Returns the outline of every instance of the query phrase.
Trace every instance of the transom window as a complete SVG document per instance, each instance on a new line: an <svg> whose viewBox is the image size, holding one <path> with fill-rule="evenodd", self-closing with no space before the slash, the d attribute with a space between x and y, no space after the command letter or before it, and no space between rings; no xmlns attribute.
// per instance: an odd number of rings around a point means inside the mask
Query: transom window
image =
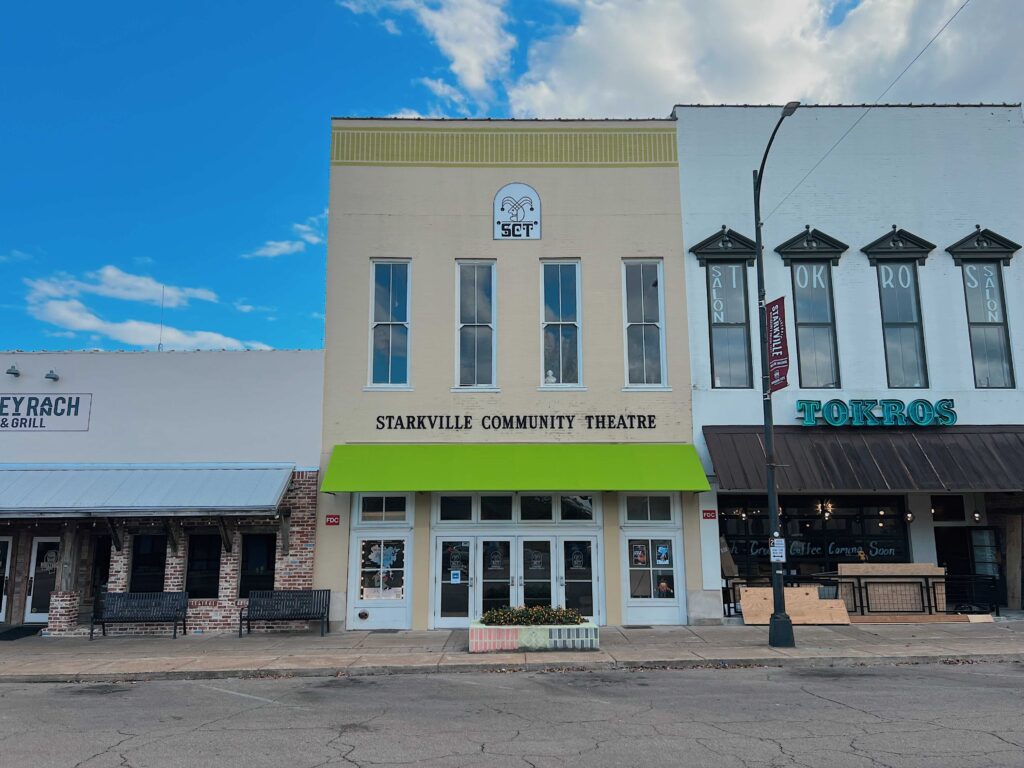
<svg viewBox="0 0 1024 768"><path fill-rule="evenodd" d="M385 523L407 523L410 506L410 501L408 495L363 494L359 498L358 519L361 524Z"/></svg>
<svg viewBox="0 0 1024 768"><path fill-rule="evenodd" d="M493 262L459 262L458 269L459 320L458 326L459 366L459 387L493 387L495 380L495 331L493 302L495 291L495 268Z"/></svg>
<svg viewBox="0 0 1024 768"><path fill-rule="evenodd" d="M912 261L881 263L877 265L884 344L888 375L888 387L893 388L926 388L928 384L917 277L916 263Z"/></svg>
<svg viewBox="0 0 1024 768"><path fill-rule="evenodd" d="M381 386L408 386L408 347L409 325L408 311L409 295L409 262L373 262L373 302L371 326L371 384Z"/></svg>
<svg viewBox="0 0 1024 768"><path fill-rule="evenodd" d="M632 386L661 386L665 384L664 367L664 338L662 272L662 261L632 261L624 262L626 360L627 366L627 385Z"/></svg>
<svg viewBox="0 0 1024 768"><path fill-rule="evenodd" d="M650 496L626 496L625 501L625 518L627 522L670 522L672 518L672 512L671 497L666 495L654 495Z"/></svg>
<svg viewBox="0 0 1024 768"><path fill-rule="evenodd" d="M441 523L510 522L532 523L571 522L592 522L596 520L593 494L516 493L490 493L456 493L435 495L435 520Z"/></svg>
<svg viewBox="0 0 1024 768"><path fill-rule="evenodd" d="M792 274L799 366L800 385L804 388L839 388L839 373L830 261L793 262L791 269Z"/></svg>
<svg viewBox="0 0 1024 768"><path fill-rule="evenodd" d="M542 264L543 286L543 301L542 340L544 353L542 380L544 386L579 385L580 379L579 264L575 262L550 262Z"/></svg>
<svg viewBox="0 0 1024 768"><path fill-rule="evenodd" d="M708 263L706 268L710 330L712 381L715 388L752 388L749 317L747 293L747 266L745 261Z"/></svg>
<svg viewBox="0 0 1024 768"><path fill-rule="evenodd" d="M1010 388L1015 387L1002 280L1001 266L998 261L963 263L963 274L970 339L976 388Z"/></svg>

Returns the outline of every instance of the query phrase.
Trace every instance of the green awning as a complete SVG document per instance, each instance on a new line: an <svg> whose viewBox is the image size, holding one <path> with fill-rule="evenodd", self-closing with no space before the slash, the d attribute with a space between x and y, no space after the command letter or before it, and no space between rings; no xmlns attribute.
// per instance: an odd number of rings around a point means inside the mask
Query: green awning
<svg viewBox="0 0 1024 768"><path fill-rule="evenodd" d="M326 492L503 491L708 491L709 485L695 448L688 444L518 444L344 444L335 446L320 490Z"/></svg>

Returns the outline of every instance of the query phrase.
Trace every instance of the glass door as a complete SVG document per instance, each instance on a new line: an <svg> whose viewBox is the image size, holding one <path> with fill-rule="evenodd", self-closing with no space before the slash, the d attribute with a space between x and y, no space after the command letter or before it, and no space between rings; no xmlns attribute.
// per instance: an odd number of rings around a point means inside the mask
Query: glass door
<svg viewBox="0 0 1024 768"><path fill-rule="evenodd" d="M479 541L479 596L478 617L492 609L509 607L513 604L515 579L514 572L512 538L481 537Z"/></svg>
<svg viewBox="0 0 1024 768"><path fill-rule="evenodd" d="M595 584L597 577L596 537L560 537L559 585L558 604L579 610L581 614L595 621L599 621Z"/></svg>
<svg viewBox="0 0 1024 768"><path fill-rule="evenodd" d="M468 627L472 608L475 602L475 593L473 587L473 577L474 571L472 567L473 538L440 538L437 543L436 562L440 566L435 597L435 609L434 624L436 628L447 628Z"/></svg>
<svg viewBox="0 0 1024 768"><path fill-rule="evenodd" d="M0 623L6 622L7 599L7 586L9 582L11 565L10 564L11 557L12 537L0 537Z"/></svg>
<svg viewBox="0 0 1024 768"><path fill-rule="evenodd" d="M553 560L554 544L552 539L520 539L520 564L516 604L529 607L538 606L552 606L554 594L553 585Z"/></svg>
<svg viewBox="0 0 1024 768"><path fill-rule="evenodd" d="M24 621L28 623L47 623L51 591L55 591L59 559L59 537L39 537L32 540L29 587L26 602Z"/></svg>

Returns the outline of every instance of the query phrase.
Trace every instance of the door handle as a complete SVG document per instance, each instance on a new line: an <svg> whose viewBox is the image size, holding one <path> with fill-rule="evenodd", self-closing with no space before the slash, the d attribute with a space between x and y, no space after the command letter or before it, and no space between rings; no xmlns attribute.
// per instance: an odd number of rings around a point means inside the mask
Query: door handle
<svg viewBox="0 0 1024 768"><path fill-rule="evenodd" d="M559 578L559 585L564 587L565 583L565 579L564 575L560 575Z"/></svg>
<svg viewBox="0 0 1024 768"><path fill-rule="evenodd" d="M521 588L524 584L524 578L521 574L519 577L519 585Z"/></svg>
<svg viewBox="0 0 1024 768"><path fill-rule="evenodd" d="M30 577L29 579L28 588L28 593L30 596L33 592L34 581L34 577Z"/></svg>
<svg viewBox="0 0 1024 768"><path fill-rule="evenodd" d="M473 577L468 577L467 582L469 587L472 588L474 585L474 581Z"/></svg>

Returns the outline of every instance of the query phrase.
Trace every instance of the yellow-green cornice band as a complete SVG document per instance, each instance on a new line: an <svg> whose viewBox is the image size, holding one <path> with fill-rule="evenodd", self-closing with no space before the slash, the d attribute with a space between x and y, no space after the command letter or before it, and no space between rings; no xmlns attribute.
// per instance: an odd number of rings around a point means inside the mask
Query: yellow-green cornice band
<svg viewBox="0 0 1024 768"><path fill-rule="evenodd" d="M624 129L620 128L536 128L526 129L472 128L411 126L406 127L336 127L332 133L332 165L360 165L460 167L653 167L677 165L676 133L673 128Z"/></svg>

